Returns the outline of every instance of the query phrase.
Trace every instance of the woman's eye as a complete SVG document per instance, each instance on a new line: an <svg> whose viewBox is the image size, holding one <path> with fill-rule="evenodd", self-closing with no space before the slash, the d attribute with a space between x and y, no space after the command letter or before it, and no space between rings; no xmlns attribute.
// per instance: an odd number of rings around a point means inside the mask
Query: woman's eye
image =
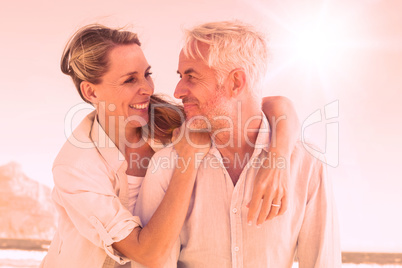
<svg viewBox="0 0 402 268"><path fill-rule="evenodd" d="M134 78L130 78L128 79L123 83L130 83L134 82Z"/></svg>
<svg viewBox="0 0 402 268"><path fill-rule="evenodd" d="M145 77L149 77L154 73L150 72L147 72L145 75Z"/></svg>

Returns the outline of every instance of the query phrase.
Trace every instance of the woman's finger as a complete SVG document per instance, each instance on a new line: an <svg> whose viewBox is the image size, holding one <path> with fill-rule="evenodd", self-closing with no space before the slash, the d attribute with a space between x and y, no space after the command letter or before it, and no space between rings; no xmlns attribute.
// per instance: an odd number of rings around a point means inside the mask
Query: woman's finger
<svg viewBox="0 0 402 268"><path fill-rule="evenodd" d="M268 216L272 211L272 207L271 206L272 202L272 198L267 196L264 196L259 214L257 220L257 227L261 226L264 222Z"/></svg>
<svg viewBox="0 0 402 268"><path fill-rule="evenodd" d="M266 216L266 220L270 220L277 216L278 216L278 214L282 205L280 197L275 197L277 198L274 198L270 205L271 205L271 209L267 217Z"/></svg>
<svg viewBox="0 0 402 268"><path fill-rule="evenodd" d="M249 209L247 217L247 222L250 226L251 225L253 220L255 219L263 197L263 192L262 188L263 188L257 181L254 186L252 196L250 201L248 205L247 205Z"/></svg>
<svg viewBox="0 0 402 268"><path fill-rule="evenodd" d="M287 211L288 205L288 200L287 195L284 195L281 200L281 205L280 209L278 213L278 217L280 215L282 215Z"/></svg>

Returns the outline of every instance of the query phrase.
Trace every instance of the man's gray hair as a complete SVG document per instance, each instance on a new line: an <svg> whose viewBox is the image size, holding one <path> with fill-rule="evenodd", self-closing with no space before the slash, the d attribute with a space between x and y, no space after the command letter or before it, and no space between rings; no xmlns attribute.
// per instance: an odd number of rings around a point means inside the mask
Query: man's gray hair
<svg viewBox="0 0 402 268"><path fill-rule="evenodd" d="M221 22L215 22L207 23L197 26L190 30L185 31L185 43L183 49L184 54L188 57L194 58L198 57L204 60L207 65L215 70L218 83L222 85L226 76L233 70L237 68L241 68L246 72L248 85L254 95L260 96L263 79L266 73L268 57L267 47L264 35L256 31L254 27L239 21L223 21ZM205 59L199 50L199 42L209 45L209 53Z"/></svg>

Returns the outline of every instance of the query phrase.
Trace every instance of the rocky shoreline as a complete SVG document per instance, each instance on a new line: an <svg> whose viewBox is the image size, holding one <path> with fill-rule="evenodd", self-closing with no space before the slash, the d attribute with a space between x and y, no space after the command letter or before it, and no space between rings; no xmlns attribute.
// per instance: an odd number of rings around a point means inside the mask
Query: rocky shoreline
<svg viewBox="0 0 402 268"><path fill-rule="evenodd" d="M14 239L0 238L0 249L9 249L26 250L43 251L47 251L50 245L51 241L47 240L31 239Z"/></svg>

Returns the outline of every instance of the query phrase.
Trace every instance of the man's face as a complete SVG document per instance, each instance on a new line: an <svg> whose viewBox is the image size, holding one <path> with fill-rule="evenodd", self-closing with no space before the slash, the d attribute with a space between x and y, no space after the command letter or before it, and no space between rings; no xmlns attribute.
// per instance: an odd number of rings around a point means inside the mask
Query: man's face
<svg viewBox="0 0 402 268"><path fill-rule="evenodd" d="M225 109L227 101L225 88L223 86L219 86L216 79L214 70L209 67L202 59L198 58L194 59L185 55L182 50L179 57L178 73L181 78L176 87L174 94L176 98L182 99L187 120L191 120L192 122L191 126L195 128L206 128L207 126L206 119L213 125L216 124L215 117L226 114ZM199 47L204 56L208 51L208 45L202 45ZM205 119L195 119L194 117L200 118L200 116Z"/></svg>

